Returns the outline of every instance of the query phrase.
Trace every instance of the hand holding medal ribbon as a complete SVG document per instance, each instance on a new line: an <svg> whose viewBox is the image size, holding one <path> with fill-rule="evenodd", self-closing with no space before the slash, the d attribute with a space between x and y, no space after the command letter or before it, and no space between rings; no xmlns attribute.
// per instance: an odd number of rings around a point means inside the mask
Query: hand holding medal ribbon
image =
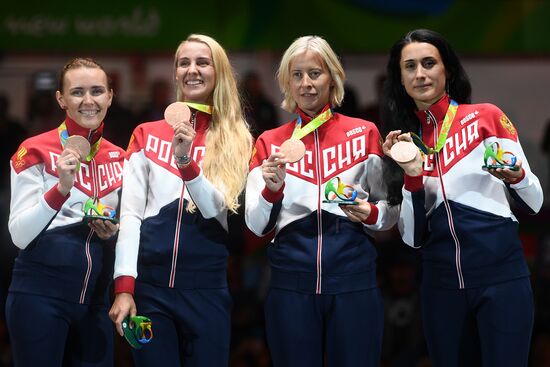
<svg viewBox="0 0 550 367"><path fill-rule="evenodd" d="M391 146L390 152L391 156L403 169L408 176L419 176L422 172L422 158L419 153L418 149L424 154L434 154L439 152L444 146L449 132L457 112L458 108L458 103L451 99L441 126L441 129L434 148L428 147L424 142L421 137L413 132L409 132L410 142L408 139L399 141Z"/></svg>

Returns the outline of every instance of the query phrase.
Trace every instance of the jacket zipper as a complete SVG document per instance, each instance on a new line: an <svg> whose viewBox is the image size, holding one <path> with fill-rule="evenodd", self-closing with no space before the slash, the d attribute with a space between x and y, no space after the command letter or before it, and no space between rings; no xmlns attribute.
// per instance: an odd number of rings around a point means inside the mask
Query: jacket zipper
<svg viewBox="0 0 550 367"><path fill-rule="evenodd" d="M439 156L440 152L436 152L434 155L435 163L442 192L443 201L447 214L449 228L455 244L455 267L456 267L459 289L464 289L464 281L461 266L461 249L459 240L455 229L451 209L446 194L443 179L443 174ZM437 121L434 115L428 110L427 112L427 123L429 124L431 119L434 124L434 135L433 140L434 146L436 145L438 136L439 134Z"/></svg>
<svg viewBox="0 0 550 367"><path fill-rule="evenodd" d="M93 266L93 263L90 250L91 240L95 231L91 228L86 238L85 247L85 252L87 263L86 274L85 274L80 296L79 301L80 304L84 304L85 300L88 286ZM99 185L97 181L98 180L96 172L97 168L96 163L93 157L89 166L91 171L92 181L92 189L93 197L96 198L99 196L98 189Z"/></svg>
<svg viewBox="0 0 550 367"><path fill-rule="evenodd" d="M184 196L186 188L185 182L183 182L178 205L178 209L174 236L173 249L171 268L168 287L172 289L175 285L175 277L177 269L177 262L179 246L179 242L181 230L183 214L184 210ZM196 127L196 111L192 111L191 121L193 129L197 128Z"/></svg>
<svg viewBox="0 0 550 367"><path fill-rule="evenodd" d="M317 273L316 286L316 294L322 294L322 248L323 244L322 233L322 224L321 197L321 177L320 146L319 138L317 129L314 132L314 136L315 152L316 156L315 158L317 174L317 179L316 181L318 194L317 195L317 228L318 232L317 241L317 247L316 268Z"/></svg>

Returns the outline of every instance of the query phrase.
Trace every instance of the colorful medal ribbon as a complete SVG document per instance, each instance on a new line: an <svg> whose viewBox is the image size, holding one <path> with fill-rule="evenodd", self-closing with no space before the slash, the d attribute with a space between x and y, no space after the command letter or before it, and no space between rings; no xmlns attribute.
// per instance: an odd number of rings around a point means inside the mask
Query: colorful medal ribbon
<svg viewBox="0 0 550 367"><path fill-rule="evenodd" d="M58 131L62 147L64 148L66 143L69 136L66 125L65 121L64 120L58 128ZM101 142L102 141L102 137L100 137L97 142L96 142L92 145L91 146L90 152L86 158L87 161L90 162L98 151L99 151Z"/></svg>
<svg viewBox="0 0 550 367"><path fill-rule="evenodd" d="M305 136L318 128L327 121L333 116L332 109L328 109L322 113L312 120L303 128L301 127L302 123L301 115L300 117L299 115L293 132L291 138L299 140Z"/></svg>
<svg viewBox="0 0 550 367"><path fill-rule="evenodd" d="M213 107L209 105L197 103L189 102L184 102L186 105L196 110L212 115Z"/></svg>
<svg viewBox="0 0 550 367"><path fill-rule="evenodd" d="M411 137L415 145L425 154L433 154L439 152L443 147L446 141L449 131L451 127L458 108L458 103L451 99L448 109L444 118L440 133L436 144L435 148L430 148L425 144L420 136L412 132L411 133Z"/></svg>

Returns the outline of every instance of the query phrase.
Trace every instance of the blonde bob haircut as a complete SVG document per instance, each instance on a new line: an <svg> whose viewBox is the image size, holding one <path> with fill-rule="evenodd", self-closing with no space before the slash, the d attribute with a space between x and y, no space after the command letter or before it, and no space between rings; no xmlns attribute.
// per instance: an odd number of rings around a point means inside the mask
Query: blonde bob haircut
<svg viewBox="0 0 550 367"><path fill-rule="evenodd" d="M177 48L174 59L174 75L177 68L178 57L184 44L188 42L199 42L207 45L211 50L216 79L215 85L211 98L213 110L205 141L205 154L202 164L203 174L214 186L224 194L225 204L228 209L235 213L239 206L239 196L245 185L248 172L248 165L252 149L252 137L242 112L240 96L238 92L235 75L225 51L219 43L209 36L197 34L190 34ZM185 97L178 82L177 85L177 101L185 101ZM192 213L195 209L195 203L190 203L186 209Z"/></svg>
<svg viewBox="0 0 550 367"><path fill-rule="evenodd" d="M279 68L277 72L277 78L281 92L283 93L283 101L281 106L286 112L294 113L297 107L296 102L293 98L290 89L291 72L290 68L292 62L295 57L309 50L318 54L325 64L329 71L335 86L331 88L329 101L332 107L337 107L341 105L344 97L344 89L345 73L341 64L337 56L328 43L321 37L313 35L311 36L304 36L296 39L288 48L285 52L281 60Z"/></svg>

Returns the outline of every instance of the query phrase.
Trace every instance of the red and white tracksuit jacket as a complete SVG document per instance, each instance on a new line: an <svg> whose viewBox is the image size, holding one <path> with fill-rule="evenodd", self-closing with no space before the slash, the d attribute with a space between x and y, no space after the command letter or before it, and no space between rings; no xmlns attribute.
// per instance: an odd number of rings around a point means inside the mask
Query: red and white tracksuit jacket
<svg viewBox="0 0 550 367"><path fill-rule="evenodd" d="M256 142L246 189L246 222L251 231L262 237L274 230L275 238L268 251L272 271L271 286L313 294L318 293L335 294L351 291L368 289L376 286L375 268L376 251L372 243L372 232L388 229L397 222L398 206L389 207L384 199L386 191L382 176L382 160L381 137L375 125L371 122L335 113L333 117L311 133L302 138L306 148L305 156L299 162L287 164L285 184L279 192L273 193L265 187L261 169L262 162L279 149L280 145L292 135L296 120L262 134ZM338 176L343 183L352 185L358 192L358 198L369 201L372 211L364 224L351 222L337 204L324 203L326 182ZM302 112L298 111L304 126L312 119Z"/></svg>
<svg viewBox="0 0 550 367"><path fill-rule="evenodd" d="M518 138L516 129L504 113L497 107L491 104L460 104L441 152L424 157L423 175L416 177L406 176L399 225L403 240L410 246L422 248L424 282L435 286L447 288L466 288L484 286L529 275L518 234L517 220L510 208L511 200L532 214L538 212L543 202L543 193L538 178L532 173ZM485 147L497 141L503 150L514 153L522 162L522 177L513 183L507 184L483 170ZM420 120L422 139L430 147L435 146L441 125L449 104L449 97L445 96L425 111L416 111Z"/></svg>
<svg viewBox="0 0 550 367"><path fill-rule="evenodd" d="M67 301L87 304L104 301L107 285L111 282L112 263L104 263L105 252L113 250L86 225L82 223L84 202L90 197L98 197L102 204L116 208L119 203L119 193L122 181L124 150L102 138L99 150L90 162L81 163L73 187L67 197L62 196L56 188L59 181L55 163L63 151L58 130L54 129L25 140L11 159L11 195L9 229L14 244L21 249L15 261L10 291L54 297ZM94 132L83 128L67 117L66 122L68 135L82 135L93 143L101 137L103 125Z"/></svg>
<svg viewBox="0 0 550 367"><path fill-rule="evenodd" d="M192 161L187 167L180 169L176 166L172 149L173 128L164 120L140 124L134 131L127 152L123 176L124 180L121 203L120 232L117 243L114 275L115 279L115 292L133 292L135 279L158 286L184 289L193 288L219 288L227 286L226 274L228 251L228 229L227 210L222 192L213 186L203 174L200 165L205 153L205 139L211 115L192 109L192 120L196 133L191 152ZM185 208L191 197L198 208L190 214Z"/></svg>

